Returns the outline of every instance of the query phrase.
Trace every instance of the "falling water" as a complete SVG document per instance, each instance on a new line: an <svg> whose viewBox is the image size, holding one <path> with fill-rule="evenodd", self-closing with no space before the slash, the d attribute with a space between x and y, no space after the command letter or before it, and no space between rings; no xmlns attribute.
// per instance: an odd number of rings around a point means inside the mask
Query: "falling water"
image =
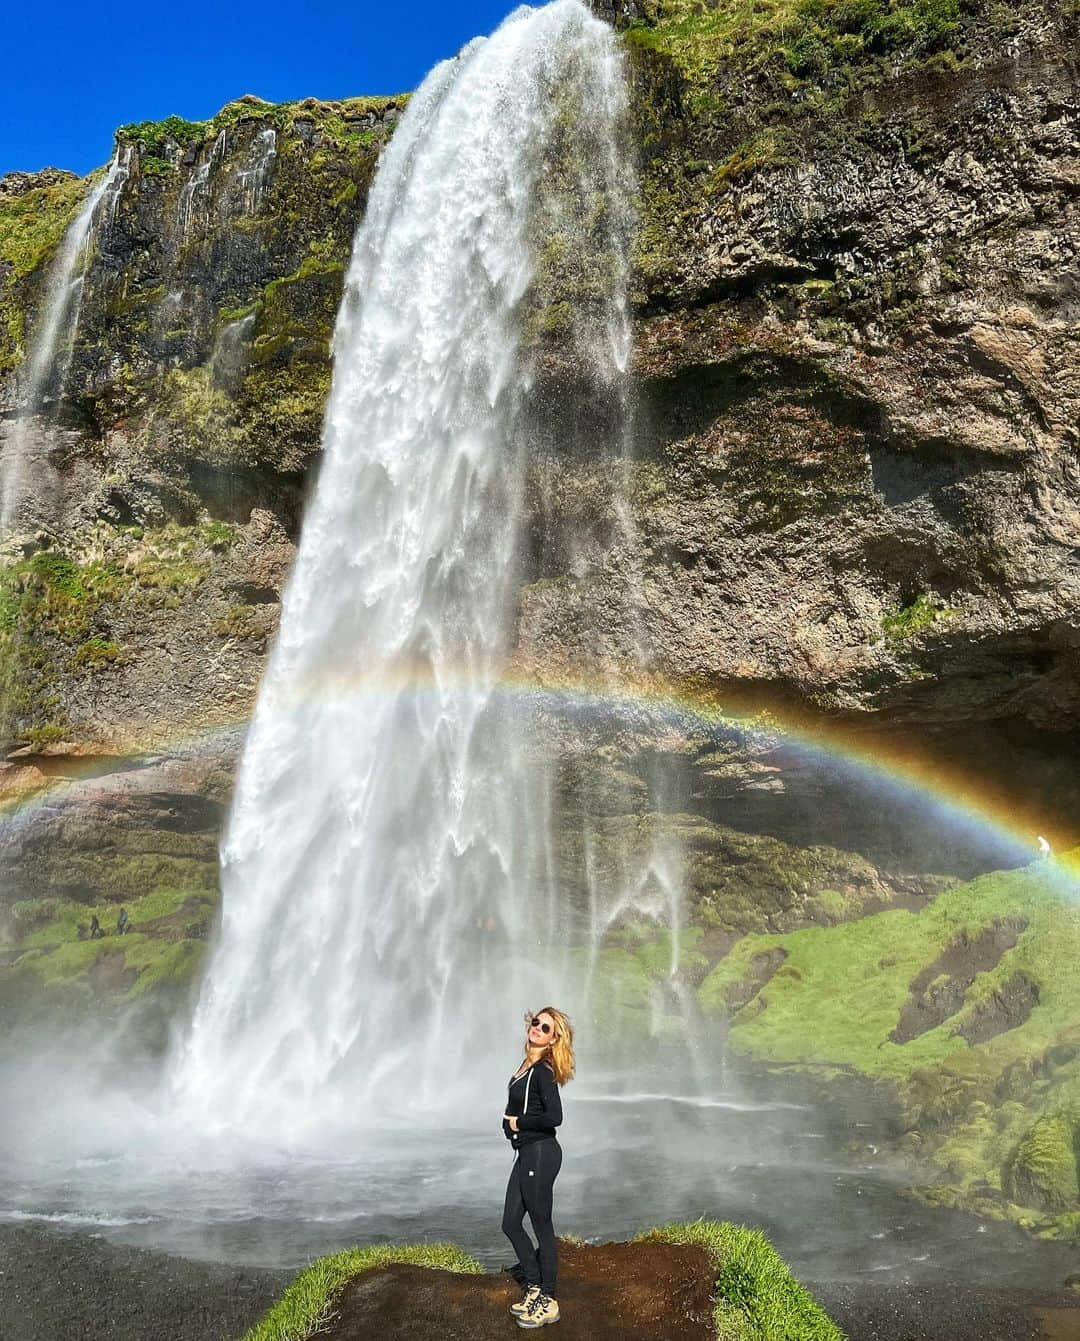
<svg viewBox="0 0 1080 1341"><path fill-rule="evenodd" d="M393 1111L443 1123L459 1074L480 1094L485 1067L500 1084L506 1061L490 1059L491 1020L510 1020L557 988L543 773L525 761L529 719L496 691L512 618L520 497L535 369L521 331L535 294L542 229L557 215L579 250L625 247L626 177L618 144L626 111L622 69L614 36L576 0L560 0L539 10L516 10L493 35L437 67L415 94L381 162L354 249L334 338L334 379L324 426L324 459L284 602L281 626L249 732L222 852L223 924L191 1030L174 1057L172 1093L194 1122L289 1137L308 1127ZM616 381L626 367L625 254L607 267L616 284L584 313L577 343L593 381ZM561 156L559 182L548 172L550 152L569 134L579 136L579 153ZM577 207L551 208L553 193Z"/></svg>
<svg viewBox="0 0 1080 1341"><path fill-rule="evenodd" d="M234 212L245 215L253 215L257 213L265 196L277 150L277 133L272 127L263 127L250 143L231 184L231 194L235 203Z"/></svg>
<svg viewBox="0 0 1080 1341"><path fill-rule="evenodd" d="M218 201L219 222L257 213L264 199L277 151L277 132L271 127L262 127L242 152L237 167L228 173L228 179ZM182 188L177 203L176 240L181 247L197 232L204 231L209 224L214 203L214 179L224 171L229 152L229 127L223 127L216 136L206 159L195 167Z"/></svg>
<svg viewBox="0 0 1080 1341"><path fill-rule="evenodd" d="M224 160L226 144L226 128L222 128L216 137L206 160L196 166L181 190L177 204L177 244L182 245L208 210L211 197L210 179L215 170Z"/></svg>
<svg viewBox="0 0 1080 1341"><path fill-rule="evenodd" d="M130 166L130 146L121 146L64 236L49 275L46 300L27 355L21 378L20 406L4 451L2 466L2 499L0 503L0 534L7 535L17 520L17 514L28 495L35 420L40 417L50 395L57 399L62 395L71 359L81 306L85 277L94 223L105 212L111 220Z"/></svg>

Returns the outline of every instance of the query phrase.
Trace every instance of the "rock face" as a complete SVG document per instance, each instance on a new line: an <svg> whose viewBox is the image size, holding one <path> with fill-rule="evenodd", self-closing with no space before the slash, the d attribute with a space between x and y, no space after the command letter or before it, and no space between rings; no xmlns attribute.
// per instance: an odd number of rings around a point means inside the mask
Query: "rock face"
<svg viewBox="0 0 1080 1341"><path fill-rule="evenodd" d="M1011 17L975 6L887 18L872 0L844 20L797 7L781 23L655 0L598 8L626 34L641 182L641 221L634 276L637 388L632 535L616 524L611 470L590 455L590 428L569 370L554 358L529 485L516 671L542 680L556 668L615 675L631 661L630 622L654 672L694 689L941 742L979 771L1019 756L1042 804L1071 809L1068 775L1077 727L1078 486L1075 291L1079 167L1071 22L1066 14L1026 6ZM245 719L272 635L318 448L333 322L353 235L379 154L405 102L400 97L270 105L248 94L205 123L139 123L117 132L120 187L96 220L74 342L24 439L35 476L0 580L3 730L11 748L151 751ZM881 834L795 761L716 741L683 724L683 808L703 819L813 844L843 826L853 848L881 862ZM50 280L49 262L87 187L50 168L0 181L0 434L11 443L20 402L19 370ZM632 621L624 620L627 565L642 572ZM649 760L625 756L643 783ZM971 870L930 860L922 870Z"/></svg>
<svg viewBox="0 0 1080 1341"><path fill-rule="evenodd" d="M636 274L639 459L632 489L644 575L639 613L654 668L679 681L760 693L863 721L924 725L1021 720L1042 731L1074 729L1079 718L1076 543L1080 537L1076 291L1080 162L1068 18L1026 9L1005 33L1000 15L956 13L942 32L881 36L868 19L845 34L807 29L750 78L749 39L769 53L769 34L731 31L725 45L691 5L614 6L630 50L641 166L642 225ZM45 737L110 742L173 734L225 705L237 716L249 706L289 563L329 379L328 342L353 233L379 151L402 106L401 98L271 106L247 95L207 123L143 123L117 133L127 178L96 232L70 370L45 404L40 460L63 484L53 513L24 510L24 552L42 544L76 564L86 590L69 628L50 609L55 586L30 557L7 579L6 597L50 664L15 668L6 729L13 744ZM519 657L524 666L624 662L630 653L609 618L626 558L607 528L611 491L578 430L538 451L530 500L534 553L521 598ZM79 199L70 176L52 170L3 178L5 412L8 430L18 397L17 365L48 277L48 258ZM562 543L578 510L595 540L584 577ZM786 90L789 115L766 99Z"/></svg>
<svg viewBox="0 0 1080 1341"><path fill-rule="evenodd" d="M687 27L692 6L657 5L652 27L635 25L645 192L637 367L644 401L638 508L646 572L645 615L654 662L669 675L698 683L768 687L839 714L916 724L1020 718L1055 732L1077 722L1076 545L1080 537L1076 299L1078 143L1075 70L1063 30L1032 26L954 68L915 71L833 102L829 117L781 120L752 94L729 91L736 131L691 107L718 92L716 72L699 70L710 22L689 52L672 33L676 9ZM564 596L523 593L523 645L540 663L567 648L582 656L611 596L604 569Z"/></svg>

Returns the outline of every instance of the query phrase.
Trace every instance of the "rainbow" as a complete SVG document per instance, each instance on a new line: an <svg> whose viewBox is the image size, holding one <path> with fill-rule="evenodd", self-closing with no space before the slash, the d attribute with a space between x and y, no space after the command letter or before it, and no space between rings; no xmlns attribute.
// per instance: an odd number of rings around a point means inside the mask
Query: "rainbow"
<svg viewBox="0 0 1080 1341"><path fill-rule="evenodd" d="M833 717L766 696L758 686L681 684L655 674L592 678L559 668L525 668L509 663L500 676L482 691L464 675L434 678L427 667L405 666L372 674L324 677L293 690L297 704L330 695L355 698L358 709L373 698L409 693L444 696L482 692L546 713L595 720L645 718L653 729L662 725L692 734L737 733L755 750L796 751L818 763L844 769L856 784L887 786L898 796L938 807L943 822L1013 850L1013 865L1044 856L1041 835L1058 854L1080 845L1080 829L1059 816L1040 813L1021 795L1022 779L1005 781L973 773L971 768L933 753L913 738L886 737L878 723ZM8 757L7 776L0 779L0 824L25 823L37 808L74 793L81 783L107 788L110 778L159 759L196 756L236 748L252 716L247 708L209 717L193 729L110 743L48 746L36 753L25 750Z"/></svg>

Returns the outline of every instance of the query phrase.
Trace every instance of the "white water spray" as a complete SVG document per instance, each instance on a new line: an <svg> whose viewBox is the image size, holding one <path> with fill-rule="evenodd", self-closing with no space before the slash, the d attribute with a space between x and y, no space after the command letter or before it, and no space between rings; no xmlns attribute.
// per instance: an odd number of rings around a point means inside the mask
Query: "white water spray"
<svg viewBox="0 0 1080 1341"><path fill-rule="evenodd" d="M130 146L121 146L63 237L48 278L47 294L20 377L21 390L19 410L7 440L2 462L2 496L0 500L0 534L7 536L17 521L17 515L33 484L33 424L41 416L48 395L61 398L71 360L80 312L94 223L103 215L113 218L121 189L130 169Z"/></svg>
<svg viewBox="0 0 1080 1341"><path fill-rule="evenodd" d="M442 1125L453 1096L498 1091L506 1064L489 1056L493 1018L503 1027L559 988L553 953L560 931L549 885L543 777L524 761L527 720L496 689L511 624L522 468L528 446L532 363L521 337L544 226L568 213L550 208L551 191L575 203L571 247L625 247L626 229L600 225L627 209L618 146L626 110L622 68L614 36L576 0L559 0L540 10L519 9L496 32L435 69L412 99L382 160L356 242L334 337L334 379L324 427L324 458L241 765L222 856L223 926L190 1033L173 1060L172 1091L192 1123L280 1137L393 1112ZM591 311L578 343L592 379L614 381L626 364L625 253L607 267L613 290ZM560 159L566 181L548 181L549 150L568 135L580 136L580 152Z"/></svg>

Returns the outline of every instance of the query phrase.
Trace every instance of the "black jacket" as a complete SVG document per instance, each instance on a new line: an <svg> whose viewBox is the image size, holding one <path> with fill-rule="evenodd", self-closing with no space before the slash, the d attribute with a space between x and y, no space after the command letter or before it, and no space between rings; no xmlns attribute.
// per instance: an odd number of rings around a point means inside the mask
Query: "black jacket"
<svg viewBox="0 0 1080 1341"><path fill-rule="evenodd" d="M518 1078L510 1081L504 1113L519 1117L517 1132L512 1132L505 1116L502 1123L503 1131L515 1150L525 1144L556 1136L556 1127L564 1120L559 1089L550 1063L542 1059L534 1064Z"/></svg>

